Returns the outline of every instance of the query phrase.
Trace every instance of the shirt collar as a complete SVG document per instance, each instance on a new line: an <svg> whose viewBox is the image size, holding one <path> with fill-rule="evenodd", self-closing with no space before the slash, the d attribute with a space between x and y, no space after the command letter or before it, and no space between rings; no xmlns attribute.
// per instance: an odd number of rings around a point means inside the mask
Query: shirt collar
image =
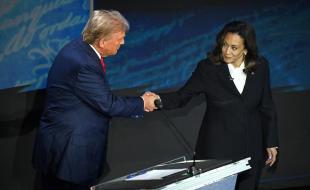
<svg viewBox="0 0 310 190"><path fill-rule="evenodd" d="M235 68L233 65L234 64L228 64L229 70L243 70L245 67L245 65L244 61L243 61L240 66L240 67Z"/></svg>
<svg viewBox="0 0 310 190"><path fill-rule="evenodd" d="M99 52L90 44L89 43L90 46L95 52L99 58L100 60L101 58L101 56Z"/></svg>

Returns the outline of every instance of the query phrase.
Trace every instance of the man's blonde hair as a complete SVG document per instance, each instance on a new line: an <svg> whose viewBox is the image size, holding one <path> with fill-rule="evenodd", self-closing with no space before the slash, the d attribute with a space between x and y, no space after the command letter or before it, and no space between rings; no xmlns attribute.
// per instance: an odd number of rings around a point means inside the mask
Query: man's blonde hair
<svg viewBox="0 0 310 190"><path fill-rule="evenodd" d="M108 39L110 35L116 32L122 31L127 32L129 29L129 24L127 20L117 11L113 10L110 11L106 10L95 10L89 19L84 28L82 32L83 40L88 43L92 44L97 40L101 38L105 38Z"/></svg>

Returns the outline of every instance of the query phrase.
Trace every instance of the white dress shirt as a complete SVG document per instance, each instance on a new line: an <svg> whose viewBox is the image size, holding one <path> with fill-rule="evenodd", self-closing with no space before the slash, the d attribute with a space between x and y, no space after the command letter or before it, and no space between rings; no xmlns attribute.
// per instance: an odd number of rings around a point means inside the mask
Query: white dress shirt
<svg viewBox="0 0 310 190"><path fill-rule="evenodd" d="M94 50L97 55L98 55L99 59L101 59L101 56L99 52L90 44L89 44L92 49Z"/></svg>
<svg viewBox="0 0 310 190"><path fill-rule="evenodd" d="M241 63L240 67L235 68L232 64L228 64L229 71L233 81L236 87L240 94L242 93L245 85L247 75L243 72L243 70L245 67L245 65L243 61L242 64Z"/></svg>

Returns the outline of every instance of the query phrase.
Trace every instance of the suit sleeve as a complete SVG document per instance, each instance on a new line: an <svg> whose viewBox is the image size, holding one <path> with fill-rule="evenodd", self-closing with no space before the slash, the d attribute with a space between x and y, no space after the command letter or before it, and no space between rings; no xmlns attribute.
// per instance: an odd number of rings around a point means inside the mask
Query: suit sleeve
<svg viewBox="0 0 310 190"><path fill-rule="evenodd" d="M143 116L144 110L144 105L143 101L141 97L124 97L116 96L111 92L110 87L108 83L104 78L100 70L96 70L97 68L88 65L80 68L78 72L75 84L75 92L80 99L97 111L112 117L115 116L131 117L138 118Z"/></svg>
<svg viewBox="0 0 310 190"><path fill-rule="evenodd" d="M204 62L200 62L197 67L194 71L189 79L185 84L185 85L175 92L165 93L159 94L160 97L163 104L163 109L173 109L181 107L187 104L191 98L199 94L203 91L203 74L202 74Z"/></svg>
<svg viewBox="0 0 310 190"><path fill-rule="evenodd" d="M263 92L261 101L260 110L262 117L262 122L264 134L264 138L266 148L275 147L279 146L278 138L277 119L275 107L273 100L272 95L270 84L270 78L269 65L268 61L264 58L262 65L263 63L265 74L265 78Z"/></svg>

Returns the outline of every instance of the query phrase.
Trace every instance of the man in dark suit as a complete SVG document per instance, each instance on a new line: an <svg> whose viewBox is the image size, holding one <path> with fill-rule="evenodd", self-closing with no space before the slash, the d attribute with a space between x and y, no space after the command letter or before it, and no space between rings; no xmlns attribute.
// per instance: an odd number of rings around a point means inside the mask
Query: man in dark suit
<svg viewBox="0 0 310 190"><path fill-rule="evenodd" d="M40 128L38 129L34 147L33 162L34 167L40 175L42 180L42 189L49 189L53 190L70 189L78 190L87 189L95 183L96 179L100 176L106 155L106 145L110 119L115 116L138 118L143 116L144 111L153 111L154 107L154 96L129 97L121 97L113 95L111 91L105 74L106 70L103 58L108 56L115 55L120 46L124 43L125 33L129 30L129 25L125 18L117 11L109 11L99 10L93 12L83 31L83 38L74 40L68 44L64 46L57 56L49 72L47 84L47 96L45 109L40 122Z"/></svg>

